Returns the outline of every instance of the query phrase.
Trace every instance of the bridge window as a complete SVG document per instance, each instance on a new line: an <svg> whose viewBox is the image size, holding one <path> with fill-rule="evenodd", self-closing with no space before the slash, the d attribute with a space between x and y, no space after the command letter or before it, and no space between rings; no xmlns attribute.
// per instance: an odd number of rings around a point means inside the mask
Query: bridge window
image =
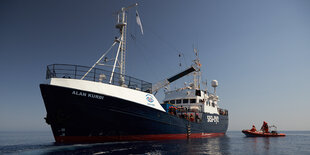
<svg viewBox="0 0 310 155"><path fill-rule="evenodd" d="M183 104L189 103L187 102L190 100L187 99L183 99Z"/></svg>
<svg viewBox="0 0 310 155"><path fill-rule="evenodd" d="M190 103L193 103L191 104L196 103L196 99L190 99Z"/></svg>
<svg viewBox="0 0 310 155"><path fill-rule="evenodd" d="M177 99L179 100L176 100L176 104L181 104L181 99Z"/></svg>
<svg viewBox="0 0 310 155"><path fill-rule="evenodd" d="M201 91L200 90L196 90L195 94L197 95L195 96L201 96Z"/></svg>
<svg viewBox="0 0 310 155"><path fill-rule="evenodd" d="M171 104L175 104L175 100L170 100L170 102Z"/></svg>

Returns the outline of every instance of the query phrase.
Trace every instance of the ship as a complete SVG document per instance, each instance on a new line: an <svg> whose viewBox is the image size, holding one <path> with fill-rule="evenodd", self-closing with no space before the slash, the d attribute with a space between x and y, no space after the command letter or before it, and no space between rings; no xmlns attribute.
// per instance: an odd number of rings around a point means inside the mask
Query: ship
<svg viewBox="0 0 310 155"><path fill-rule="evenodd" d="M181 72L174 75L155 84L126 75L125 74L126 33L127 23L127 18L126 14L129 9L138 5L137 4L124 8L117 12L117 23L115 27L119 30L120 36L116 38L111 46L98 60L94 65L90 67L78 65L66 64L52 64L47 66L46 71L46 83L39 84L46 111L45 122L50 125L56 143L92 143L118 141L135 141L158 140L204 138L225 135L228 127L228 111L224 109L219 108L218 104L219 98L216 94L217 80L212 80L212 86L215 92L209 92L207 89L201 90L199 77L201 74L199 57L197 56L190 67ZM173 82L189 74L193 75L193 82L181 88L173 90L168 89L169 85ZM114 46L117 47L116 55L112 62L111 71L96 67L102 65L106 65L106 56ZM164 89L165 96L161 104L155 96L160 89Z"/></svg>

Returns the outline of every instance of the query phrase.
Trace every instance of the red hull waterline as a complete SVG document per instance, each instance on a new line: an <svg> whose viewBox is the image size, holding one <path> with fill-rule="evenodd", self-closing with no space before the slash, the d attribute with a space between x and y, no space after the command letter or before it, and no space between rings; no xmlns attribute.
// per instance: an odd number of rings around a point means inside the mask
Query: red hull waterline
<svg viewBox="0 0 310 155"><path fill-rule="evenodd" d="M242 130L242 131L246 136L251 137L281 137L286 136L285 134L281 133L266 133L255 131L254 132L249 130Z"/></svg>
<svg viewBox="0 0 310 155"><path fill-rule="evenodd" d="M169 140L178 139L197 138L207 138L221 136L225 135L225 133L193 133L188 136L186 135L188 134L169 134L149 135L143 135L123 136L56 136L54 140L58 143L93 143L106 142L125 141L139 141L158 140Z"/></svg>

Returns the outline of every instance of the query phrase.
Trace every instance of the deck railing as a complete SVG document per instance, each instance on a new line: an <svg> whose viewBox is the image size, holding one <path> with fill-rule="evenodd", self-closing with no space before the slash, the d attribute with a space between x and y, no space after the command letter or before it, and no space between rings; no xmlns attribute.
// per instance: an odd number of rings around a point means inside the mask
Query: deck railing
<svg viewBox="0 0 310 155"><path fill-rule="evenodd" d="M65 64L53 64L47 66L46 77L46 79L55 78L64 78L81 79L90 68L91 67L84 66ZM128 76L119 74L119 73L114 72L114 74L112 80L110 84L127 87L133 89L151 93L152 88L152 84L151 83ZM97 68L93 68L84 78L83 80L95 81L100 82L107 83L109 84L112 71L109 71Z"/></svg>

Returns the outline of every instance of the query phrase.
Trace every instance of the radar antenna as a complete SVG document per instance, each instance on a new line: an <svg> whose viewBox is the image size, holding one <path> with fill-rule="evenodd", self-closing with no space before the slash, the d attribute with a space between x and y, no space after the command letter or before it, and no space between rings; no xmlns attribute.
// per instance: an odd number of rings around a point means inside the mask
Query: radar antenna
<svg viewBox="0 0 310 155"><path fill-rule="evenodd" d="M211 85L214 89L214 94L216 97L216 88L218 85L218 81L216 80L212 80Z"/></svg>

